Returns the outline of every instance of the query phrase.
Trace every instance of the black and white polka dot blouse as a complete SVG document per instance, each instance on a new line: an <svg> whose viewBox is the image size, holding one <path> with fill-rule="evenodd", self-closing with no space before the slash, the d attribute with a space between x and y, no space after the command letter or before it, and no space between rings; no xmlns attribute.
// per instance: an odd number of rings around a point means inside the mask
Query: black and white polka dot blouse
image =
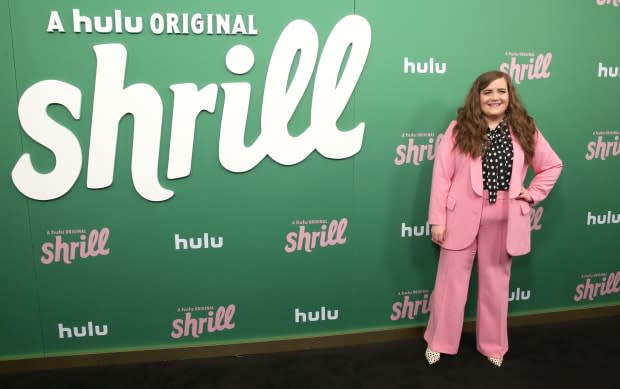
<svg viewBox="0 0 620 389"><path fill-rule="evenodd" d="M487 128L488 144L482 160L483 182L483 188L489 192L489 203L495 203L497 199L497 191L508 191L511 177L513 158L513 150L510 132L506 123L503 121L494 129Z"/></svg>

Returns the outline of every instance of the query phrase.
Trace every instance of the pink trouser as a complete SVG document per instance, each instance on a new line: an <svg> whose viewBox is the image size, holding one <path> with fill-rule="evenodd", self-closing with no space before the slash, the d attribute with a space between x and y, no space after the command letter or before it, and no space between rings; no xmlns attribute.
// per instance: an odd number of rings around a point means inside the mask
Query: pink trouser
<svg viewBox="0 0 620 389"><path fill-rule="evenodd" d="M506 249L507 218L509 201L507 192L501 191L497 193L497 203L490 204L485 190L481 220L477 237L470 246L462 250L451 250L441 248L435 285L431 298L431 313L424 337L432 351L448 354L457 354L464 320L464 312L470 277L476 252L478 260L478 295L476 329L477 348L479 352L488 357L502 357L508 351L507 321L510 272L512 260Z"/></svg>

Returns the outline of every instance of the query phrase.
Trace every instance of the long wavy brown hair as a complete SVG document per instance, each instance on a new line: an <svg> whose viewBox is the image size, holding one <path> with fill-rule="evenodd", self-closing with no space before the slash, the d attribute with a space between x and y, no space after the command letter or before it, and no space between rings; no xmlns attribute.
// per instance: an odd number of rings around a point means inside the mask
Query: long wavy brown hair
<svg viewBox="0 0 620 389"><path fill-rule="evenodd" d="M503 77L508 87L509 103L504 117L511 128L512 134L520 144L524 152L526 163L531 163L534 153L536 126L534 121L530 116L519 98L516 90L507 74L499 71L490 71L482 74L474 81L465 100L464 106L459 108L457 112L457 125L455 129L455 141L460 150L474 158L481 156L485 151L488 141L486 134L488 126L480 106L480 92L486 88L491 82Z"/></svg>

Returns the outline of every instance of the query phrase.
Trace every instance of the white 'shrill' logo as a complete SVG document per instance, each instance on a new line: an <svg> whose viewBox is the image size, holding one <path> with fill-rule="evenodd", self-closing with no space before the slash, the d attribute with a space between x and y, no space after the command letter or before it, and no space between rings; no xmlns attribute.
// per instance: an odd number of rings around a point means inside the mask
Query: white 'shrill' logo
<svg viewBox="0 0 620 389"><path fill-rule="evenodd" d="M316 150L327 159L346 159L360 152L366 123L360 122L352 128L342 130L336 124L347 106L364 68L371 44L371 29L367 20L357 14L344 17L334 26L319 56L319 34L309 22L295 19L282 32L275 44L266 74L263 94L253 92L247 79L233 80L232 78L247 75L255 65L255 56L249 46L236 45L229 50L224 64L232 75L231 82L210 83L200 89L196 83L182 83L169 86L175 96L172 108L167 178L171 180L190 176L197 115L203 111L214 113L218 102L222 113L219 139L219 161L224 168L237 174L251 170L267 156L281 165L297 165ZM125 46L118 43L93 45L96 60L86 186L90 189L103 189L112 185L115 168L119 123L124 116L133 114L132 182L139 195L150 201L166 201L174 195L173 191L162 186L158 177L163 112L164 112L162 97L153 86L145 82L128 85L125 78L128 54ZM55 155L55 165L51 172L39 172L33 164L29 152L21 155L11 173L14 185L23 195L36 200L54 200L69 192L82 172L83 148L72 130L54 121L47 113L47 107L53 104L64 106L74 119L79 120L83 112L82 92L77 86L58 80L41 80L25 90L18 103L18 116L25 133ZM309 85L313 85L309 125L301 135L291 136L287 125L296 111ZM260 133L251 146L244 144L251 95L262 95ZM298 63L292 75L294 63Z"/></svg>

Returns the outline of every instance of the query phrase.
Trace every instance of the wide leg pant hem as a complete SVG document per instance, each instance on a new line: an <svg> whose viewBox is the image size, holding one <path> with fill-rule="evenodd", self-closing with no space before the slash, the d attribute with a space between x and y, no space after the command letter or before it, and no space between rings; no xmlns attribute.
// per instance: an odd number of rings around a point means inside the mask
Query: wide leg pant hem
<svg viewBox="0 0 620 389"><path fill-rule="evenodd" d="M435 352L438 352L442 354L455 355L458 353L458 347L456 348L450 345L447 345L436 342L429 340L425 335L425 339L427 343L427 347L431 350Z"/></svg>

